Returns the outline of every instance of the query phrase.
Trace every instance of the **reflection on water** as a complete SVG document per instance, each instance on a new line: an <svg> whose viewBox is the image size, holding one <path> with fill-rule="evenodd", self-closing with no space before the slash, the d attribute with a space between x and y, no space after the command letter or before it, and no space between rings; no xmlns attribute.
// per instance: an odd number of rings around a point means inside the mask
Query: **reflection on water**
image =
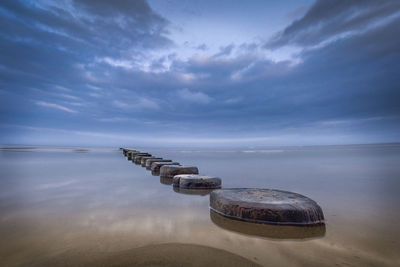
<svg viewBox="0 0 400 267"><path fill-rule="evenodd" d="M210 194L214 189L186 189L175 186L173 186L173 190L178 193L190 195L196 195L205 196Z"/></svg>
<svg viewBox="0 0 400 267"><path fill-rule="evenodd" d="M73 152L80 153L87 153L90 151L87 149L73 149Z"/></svg>
<svg viewBox="0 0 400 267"><path fill-rule="evenodd" d="M75 266L80 262L106 261L109 255L122 255L124 251L135 254L136 249L157 244L192 244L225 251L264 266L333 266L337 265L368 266L398 266L400 262L399 248L400 192L400 145L377 146L313 147L273 148L274 152L268 153L269 149L228 149L224 150L140 149L155 155L198 167L201 174L221 177L225 188L242 187L271 188L297 192L313 199L322 207L326 221L326 233L323 227L299 232L297 228L271 228L256 224L246 227L241 222L229 221L210 215L208 195L189 195L178 193L160 182L166 182L143 168L126 161L121 152L110 149L87 148L90 153L72 153L74 148L0 149L0 266L55 266L49 259ZM208 259L216 259L216 254L206 253Z"/></svg>
<svg viewBox="0 0 400 267"><path fill-rule="evenodd" d="M160 172L158 171L151 171L151 174L154 176L159 176L160 174Z"/></svg>
<svg viewBox="0 0 400 267"><path fill-rule="evenodd" d="M243 234L249 235L269 238L274 239L304 239L319 238L324 236L326 231L325 228L325 224L321 224L312 226L293 226L277 225L259 224L230 219L223 216L211 210L210 211L210 215L211 221L221 228Z"/></svg>
<svg viewBox="0 0 400 267"><path fill-rule="evenodd" d="M160 183L166 185L172 185L173 183L173 178L162 176L160 176Z"/></svg>

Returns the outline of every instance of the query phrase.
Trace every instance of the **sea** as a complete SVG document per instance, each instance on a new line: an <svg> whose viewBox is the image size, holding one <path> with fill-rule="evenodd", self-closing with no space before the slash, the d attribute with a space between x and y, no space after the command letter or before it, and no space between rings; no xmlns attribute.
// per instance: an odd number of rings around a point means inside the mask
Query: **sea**
<svg viewBox="0 0 400 267"><path fill-rule="evenodd" d="M178 191L170 182L127 160L119 148L84 147L5 146L0 149L0 266L83 266L103 262L124 264L124 259L140 265L183 265L200 266L209 260L220 266L230 266L229 259L242 259L241 265L260 266L400 266L400 144L372 144L366 145L326 146L202 148L175 148L129 147L186 165L197 166L201 174L216 176L222 178L222 188L267 188L296 192L317 201L324 213L325 225L316 228L263 225L235 221L212 213L209 207L209 192Z"/></svg>

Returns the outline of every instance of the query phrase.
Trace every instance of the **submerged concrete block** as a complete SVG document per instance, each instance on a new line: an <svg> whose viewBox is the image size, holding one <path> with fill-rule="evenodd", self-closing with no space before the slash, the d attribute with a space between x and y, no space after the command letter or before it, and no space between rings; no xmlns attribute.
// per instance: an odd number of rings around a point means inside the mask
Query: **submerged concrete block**
<svg viewBox="0 0 400 267"><path fill-rule="evenodd" d="M221 187L221 179L217 177L208 176L192 174L184 174L180 175L175 175L173 178L173 185L180 188L185 189L216 189Z"/></svg>
<svg viewBox="0 0 400 267"><path fill-rule="evenodd" d="M153 162L151 165L151 170L155 172L160 172L160 168L165 165L181 165L177 162L170 162L156 161L158 162Z"/></svg>
<svg viewBox="0 0 400 267"><path fill-rule="evenodd" d="M144 157L151 157L152 155L148 153L138 153L140 154L136 154L133 158L132 161L137 164L140 164L141 158Z"/></svg>
<svg viewBox="0 0 400 267"><path fill-rule="evenodd" d="M123 149L124 156L125 155L129 152L135 152L138 150L128 149Z"/></svg>
<svg viewBox="0 0 400 267"><path fill-rule="evenodd" d="M244 188L238 188L236 189L221 189L213 191L210 195L210 208L214 211L229 218L250 222L271 224L288 225L309 225L320 224L324 222L324 216L321 207L314 201L302 195L296 193L285 191L268 189Z"/></svg>
<svg viewBox="0 0 400 267"><path fill-rule="evenodd" d="M134 156L142 152L136 151L128 151L126 154L126 155L128 159L128 160L132 160Z"/></svg>
<svg viewBox="0 0 400 267"><path fill-rule="evenodd" d="M176 175L183 174L198 174L198 168L195 166L185 166L169 165L165 165L160 168L160 176L172 178Z"/></svg>
<svg viewBox="0 0 400 267"><path fill-rule="evenodd" d="M160 158L156 158L152 159L149 159L147 160L145 165L146 167L146 169L150 170L151 168L151 164L154 162L172 162L172 160L167 160Z"/></svg>
<svg viewBox="0 0 400 267"><path fill-rule="evenodd" d="M156 158L152 156L144 156L146 157L142 157L140 161L140 163L142 167L145 167L145 164L146 160L153 158Z"/></svg>

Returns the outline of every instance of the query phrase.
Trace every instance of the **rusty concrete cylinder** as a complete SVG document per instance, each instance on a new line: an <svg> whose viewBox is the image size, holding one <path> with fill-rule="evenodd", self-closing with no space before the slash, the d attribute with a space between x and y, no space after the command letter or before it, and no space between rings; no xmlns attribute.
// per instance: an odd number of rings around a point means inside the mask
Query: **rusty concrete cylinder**
<svg viewBox="0 0 400 267"><path fill-rule="evenodd" d="M144 167L145 165L146 160L151 158L155 158L152 156L144 156L146 157L142 157L140 161L141 166Z"/></svg>
<svg viewBox="0 0 400 267"><path fill-rule="evenodd" d="M221 179L217 177L208 176L200 175L184 174L182 175L175 175L173 178L173 184L175 187L179 187L183 189L214 189L221 188Z"/></svg>
<svg viewBox="0 0 400 267"><path fill-rule="evenodd" d="M158 172L160 172L160 168L165 165L181 165L177 162L167 162L159 161L157 162L153 162L151 165L151 171Z"/></svg>
<svg viewBox="0 0 400 267"><path fill-rule="evenodd" d="M136 151L128 151L126 154L126 155L128 159L128 160L132 160L134 156L142 152Z"/></svg>
<svg viewBox="0 0 400 267"><path fill-rule="evenodd" d="M141 163L141 159L144 157L151 157L151 154L147 154L145 155L137 155L133 158L133 162L136 164L140 165Z"/></svg>
<svg viewBox="0 0 400 267"><path fill-rule="evenodd" d="M123 150L124 155L126 155L130 152L138 152L136 150L126 149Z"/></svg>
<svg viewBox="0 0 400 267"><path fill-rule="evenodd" d="M160 158L149 158L151 159L147 159L145 165L146 169L150 170L151 168L151 164L154 162L172 162L172 160L167 160Z"/></svg>
<svg viewBox="0 0 400 267"><path fill-rule="evenodd" d="M198 174L198 168L195 166L185 166L169 165L165 165L160 168L160 176L165 177L173 178L175 175L184 174Z"/></svg>
<svg viewBox="0 0 400 267"><path fill-rule="evenodd" d="M126 156L128 160L132 160L135 155L133 152L128 152Z"/></svg>
<svg viewBox="0 0 400 267"><path fill-rule="evenodd" d="M154 176L159 176L160 174L160 172L158 171L151 171L151 175Z"/></svg>
<svg viewBox="0 0 400 267"><path fill-rule="evenodd" d="M210 195L210 208L215 212L228 218L250 222L259 223L283 225L314 225L324 223L324 216L321 207L314 201L302 195L296 193L285 191L268 189L246 188L237 188L233 189L221 189L213 191Z"/></svg>
<svg viewBox="0 0 400 267"><path fill-rule="evenodd" d="M149 157L153 155L146 153L140 153L138 154L137 154L133 157L132 161L137 164L140 164L141 158L144 157Z"/></svg>
<svg viewBox="0 0 400 267"><path fill-rule="evenodd" d="M129 153L139 153L139 151L133 150L127 150L124 152L127 156Z"/></svg>
<svg viewBox="0 0 400 267"><path fill-rule="evenodd" d="M142 158L141 163L142 167L146 167L147 166L147 162L149 161L153 162L161 160L163 160L162 158L158 157L151 157L149 158Z"/></svg>
<svg viewBox="0 0 400 267"><path fill-rule="evenodd" d="M132 158L136 157L137 156L146 156L151 155L149 153L145 152L130 152L132 156Z"/></svg>

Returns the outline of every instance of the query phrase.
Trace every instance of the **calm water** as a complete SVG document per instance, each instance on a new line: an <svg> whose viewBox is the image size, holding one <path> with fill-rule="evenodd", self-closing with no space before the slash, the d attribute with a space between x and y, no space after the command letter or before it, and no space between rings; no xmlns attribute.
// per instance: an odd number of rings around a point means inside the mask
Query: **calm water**
<svg viewBox="0 0 400 267"><path fill-rule="evenodd" d="M372 146L318 147L255 149L196 150L182 149L139 149L161 157L172 159L186 165L191 164L198 166L200 173L219 176L223 182L223 187L257 187L287 190L303 194L317 201L323 210L327 221L325 229L310 233L290 229L272 228L257 229L210 216L208 195L196 195L176 192L158 176L153 176L146 169L127 160L119 150L105 149L91 149L86 153L78 153L70 149L38 149L0 150L0 266L21 266L40 265L49 260L68 258L72 263L74 259L91 258L100 258L105 255L140 247L168 243L196 244L224 250L265 266L400 266L400 145Z"/></svg>

